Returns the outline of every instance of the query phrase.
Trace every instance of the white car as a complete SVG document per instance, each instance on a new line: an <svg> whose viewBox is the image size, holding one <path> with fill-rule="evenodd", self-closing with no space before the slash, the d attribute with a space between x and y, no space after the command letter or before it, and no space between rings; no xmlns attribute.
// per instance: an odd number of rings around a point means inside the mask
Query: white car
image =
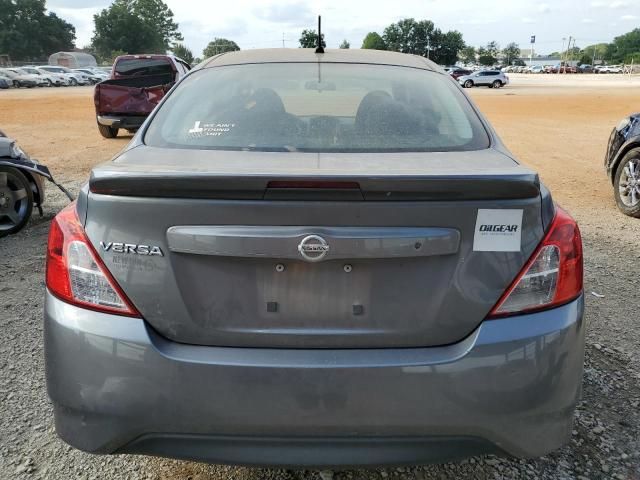
<svg viewBox="0 0 640 480"><path fill-rule="evenodd" d="M509 84L509 77L499 70L485 70L483 71L476 72L470 75L462 76L457 79L460 85L466 88L471 88L477 86L487 86L490 88L500 88Z"/></svg>
<svg viewBox="0 0 640 480"><path fill-rule="evenodd" d="M93 84L98 83L109 78L109 76L103 72L92 70L88 68L82 68L80 69L74 69L73 71L83 74L88 76L90 80Z"/></svg>
<svg viewBox="0 0 640 480"><path fill-rule="evenodd" d="M6 70L10 71L20 76L28 78L36 82L36 86L47 86L48 84L47 80L43 77L39 75L30 73L24 69L15 67L13 68L7 68Z"/></svg>
<svg viewBox="0 0 640 480"><path fill-rule="evenodd" d="M603 66L599 66L594 69L599 73L623 73L623 70L621 66L617 65L607 65Z"/></svg>
<svg viewBox="0 0 640 480"><path fill-rule="evenodd" d="M68 84L67 79L60 75L52 72L41 71L34 67L26 66L19 69L29 74L37 76L45 80L47 86L59 86Z"/></svg>
<svg viewBox="0 0 640 480"><path fill-rule="evenodd" d="M63 74L70 80L70 84L74 86L77 85L87 85L91 83L88 76L73 71L66 67L58 66L45 65L37 68L40 70L57 73Z"/></svg>

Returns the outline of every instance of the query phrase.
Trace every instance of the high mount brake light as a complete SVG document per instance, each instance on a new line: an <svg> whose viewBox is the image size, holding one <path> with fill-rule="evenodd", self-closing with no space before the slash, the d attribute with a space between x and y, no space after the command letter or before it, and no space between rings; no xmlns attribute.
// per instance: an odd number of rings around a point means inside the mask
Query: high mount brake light
<svg viewBox="0 0 640 480"><path fill-rule="evenodd" d="M59 213L52 221L48 238L46 272L46 286L52 294L64 301L81 307L107 313L136 317L140 315L121 289L91 245L77 216L75 201Z"/></svg>
<svg viewBox="0 0 640 480"><path fill-rule="evenodd" d="M583 257L581 236L578 226L571 216L560 208L556 206L556 215L546 235L522 270L491 311L488 318L495 318L556 307L576 299L583 292Z"/></svg>

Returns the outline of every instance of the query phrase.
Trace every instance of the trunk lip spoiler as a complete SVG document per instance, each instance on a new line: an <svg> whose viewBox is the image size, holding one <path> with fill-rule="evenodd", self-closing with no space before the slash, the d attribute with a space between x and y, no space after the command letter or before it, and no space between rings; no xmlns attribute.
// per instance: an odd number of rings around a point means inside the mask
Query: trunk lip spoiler
<svg viewBox="0 0 640 480"><path fill-rule="evenodd" d="M537 174L529 171L513 172L490 172L479 174L455 175L343 175L222 174L218 173L150 172L136 172L93 170L90 180L90 193L121 196L214 199L255 200L279 200L273 193L279 190L297 190L289 189L269 188L269 184L275 182L295 182L358 183L363 201L372 200L496 200L533 198L540 195L540 182ZM320 189L326 194L317 198L331 200L331 191L344 193L344 189ZM303 195L302 199L314 199ZM282 199L293 200L291 196Z"/></svg>

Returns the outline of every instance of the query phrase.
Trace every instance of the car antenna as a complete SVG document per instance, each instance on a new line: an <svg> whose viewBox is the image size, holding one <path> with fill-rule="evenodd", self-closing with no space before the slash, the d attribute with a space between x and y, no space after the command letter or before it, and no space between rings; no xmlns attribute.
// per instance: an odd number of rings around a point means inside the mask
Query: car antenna
<svg viewBox="0 0 640 480"><path fill-rule="evenodd" d="M321 17L319 14L318 19L318 32L317 47L315 51L315 53L319 54L323 54L324 53L324 49L322 44L321 23Z"/></svg>

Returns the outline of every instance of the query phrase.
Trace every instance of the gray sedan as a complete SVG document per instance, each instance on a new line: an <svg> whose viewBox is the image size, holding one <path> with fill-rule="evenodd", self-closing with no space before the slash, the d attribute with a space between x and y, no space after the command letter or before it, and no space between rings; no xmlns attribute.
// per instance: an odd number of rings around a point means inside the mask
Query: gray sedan
<svg viewBox="0 0 640 480"><path fill-rule="evenodd" d="M581 237L575 221L555 203L536 173L516 161L472 102L440 67L423 57L384 51L297 49L243 50L213 57L199 65L171 89L127 146L114 160L94 168L76 203L60 212L52 222L48 245L44 321L47 385L61 438L76 448L99 454L148 454L232 464L294 466L384 465L448 461L476 454L494 453L528 457L543 455L563 445L571 436L574 407L580 397L585 336Z"/></svg>
<svg viewBox="0 0 640 480"><path fill-rule="evenodd" d="M490 88L500 88L509 84L509 77L504 73L498 70L485 70L483 71L479 71L469 75L463 76L458 78L458 82L465 88L470 88L476 86L486 86Z"/></svg>

